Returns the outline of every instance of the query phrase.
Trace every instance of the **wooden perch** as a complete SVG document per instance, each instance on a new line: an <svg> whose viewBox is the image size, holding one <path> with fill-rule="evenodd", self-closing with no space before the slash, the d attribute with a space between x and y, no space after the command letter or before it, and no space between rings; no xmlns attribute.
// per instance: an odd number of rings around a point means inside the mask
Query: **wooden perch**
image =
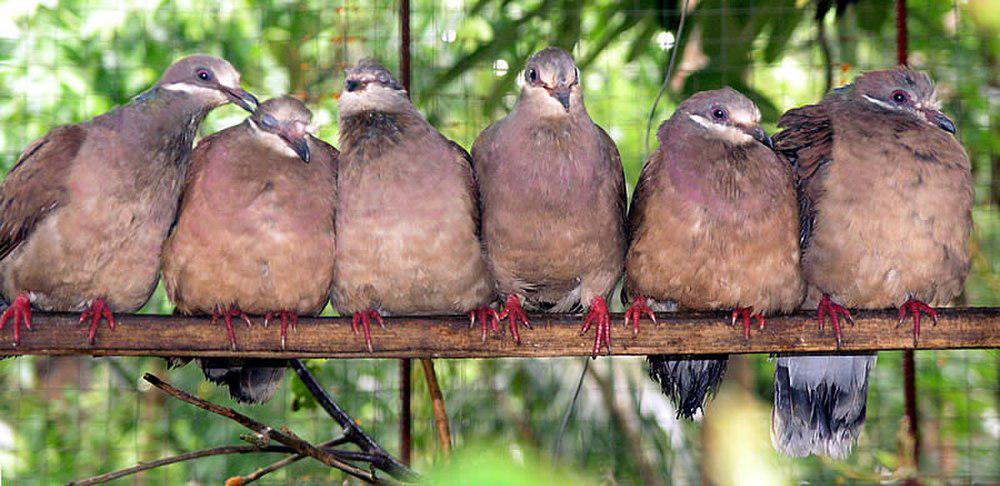
<svg viewBox="0 0 1000 486"><path fill-rule="evenodd" d="M532 328L521 331L522 345L515 345L509 336L492 335L483 342L479 328L470 329L467 316L385 318L387 329L373 328L374 352L368 352L363 338L353 333L350 318L301 318L296 331L290 331L286 349L280 349L279 326L262 327L262 318L254 317L254 326L236 325L237 350L231 350L224 326L210 324L210 319L154 315L120 315L114 332L102 326L93 345L87 342L86 329L78 324L79 314L33 313L33 329L24 333L21 345L14 348L9 330L0 333L0 356L18 355L173 356L227 356L280 358L458 358L590 356L593 344L593 332L580 337L580 315L531 315ZM730 327L727 313L658 313L656 325L644 320L638 338L622 325L622 315L613 315L612 348L614 355L810 352L860 351L914 349L1000 348L1000 308L940 309L937 327L925 318L920 341L915 345L910 321L897 329L898 314L895 310L855 312L855 327L845 323L843 343L838 347L830 328L819 332L813 312L769 317L764 331L753 329L750 340L744 339L742 326Z"/></svg>

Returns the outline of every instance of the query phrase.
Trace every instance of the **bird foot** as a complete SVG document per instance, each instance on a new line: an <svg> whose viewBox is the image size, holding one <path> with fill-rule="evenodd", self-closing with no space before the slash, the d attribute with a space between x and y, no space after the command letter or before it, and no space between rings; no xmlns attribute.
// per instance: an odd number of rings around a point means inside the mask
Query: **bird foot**
<svg viewBox="0 0 1000 486"><path fill-rule="evenodd" d="M899 309L899 321L896 328L901 327L906 320L908 314L912 315L914 325L913 329L914 341L914 345L918 341L920 333L920 325L922 313L929 315L932 319L933 325L937 325L938 320L936 311L929 305L921 301L913 299L908 299Z"/></svg>
<svg viewBox="0 0 1000 486"><path fill-rule="evenodd" d="M503 311L498 315L498 320L509 319L509 327L516 344L521 344L518 327L519 323L530 329L531 326L524 311L518 296L514 294L510 294L507 299Z"/></svg>
<svg viewBox="0 0 1000 486"><path fill-rule="evenodd" d="M611 320L610 313L605 300L603 296L595 296L591 302L589 310L584 320L580 335L584 334L590 329L591 325L597 323L595 341L591 357L596 359L602 345L605 346L609 354L611 353L611 339L610 335L611 327Z"/></svg>
<svg viewBox="0 0 1000 486"><path fill-rule="evenodd" d="M294 332L297 327L297 313L289 310L281 310L279 311L266 312L264 319L264 326L267 327L271 319L280 317L281 321L280 335L281 341L281 348L285 349L286 345L287 331L290 322L291 328Z"/></svg>
<svg viewBox="0 0 1000 486"><path fill-rule="evenodd" d="M234 307L230 307L229 309L217 309L213 311L211 324L217 324L220 317L224 318L225 323L229 337L231 347L234 351L236 348L236 340L233 326L232 325L232 317L237 316L241 317L247 325L249 327L253 326L248 315L238 308Z"/></svg>
<svg viewBox="0 0 1000 486"><path fill-rule="evenodd" d="M369 352L373 352L373 350L370 324L372 319L376 320L381 328L386 329L382 317L378 311L373 309L366 309L366 310L353 313L352 328L356 335L359 331L359 323L362 325L365 337L367 348Z"/></svg>
<svg viewBox="0 0 1000 486"><path fill-rule="evenodd" d="M8 322L12 320L13 330L13 342L14 346L19 345L21 340L21 324L23 323L28 330L31 330L31 304L30 299L26 293L19 293L17 297L11 305L5 310L0 318L0 331L4 328Z"/></svg>
<svg viewBox="0 0 1000 486"><path fill-rule="evenodd" d="M638 335L640 328L640 322L644 314L648 316L655 325L656 321L656 317L651 308L647 305L647 301L646 297L640 296L635 298L631 306L625 311L625 326L627 327L631 319L633 323L633 329L634 335Z"/></svg>
<svg viewBox="0 0 1000 486"><path fill-rule="evenodd" d="M473 328L477 320L481 323L482 331L482 341L485 342L488 334L488 330L491 329L495 332L499 333L500 331L499 323L500 319L499 314L497 311L489 307L481 307L470 311L469 310L470 323L469 327Z"/></svg>
<svg viewBox="0 0 1000 486"><path fill-rule="evenodd" d="M87 319L91 319L88 335L88 340L90 344L94 344L99 324L102 319L107 319L110 329L114 330L116 322L112 312L103 298L99 298L93 300L89 307L81 315L79 323L84 323Z"/></svg>
<svg viewBox="0 0 1000 486"><path fill-rule="evenodd" d="M752 317L756 319L758 324L758 330L763 330L765 326L765 320L762 312L758 312L754 313L754 307L738 307L732 311L730 325L735 325L738 317L741 317L744 329L744 337L749 340L751 327L751 319Z"/></svg>
<svg viewBox="0 0 1000 486"><path fill-rule="evenodd" d="M825 328L825 322L828 317L833 325L838 347L841 343L842 339L842 329L840 325L840 317L842 316L852 325L854 325L854 320L850 312L847 308L836 303L832 300L828 294L824 294L817 308L819 329L822 332Z"/></svg>

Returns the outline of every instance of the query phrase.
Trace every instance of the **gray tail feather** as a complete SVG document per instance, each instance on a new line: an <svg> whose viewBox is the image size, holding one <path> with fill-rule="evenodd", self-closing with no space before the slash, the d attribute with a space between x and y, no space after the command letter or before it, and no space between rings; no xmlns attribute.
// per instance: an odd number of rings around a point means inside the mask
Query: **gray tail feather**
<svg viewBox="0 0 1000 486"><path fill-rule="evenodd" d="M221 386L227 387L232 398L241 403L257 404L266 402L274 396L283 379L286 362L282 360L248 359L233 359L213 358L200 360L200 364L206 379Z"/></svg>
<svg viewBox="0 0 1000 486"><path fill-rule="evenodd" d="M772 442L777 451L788 456L803 457L810 455L828 456L837 459L844 459L850 454L863 427L866 417L869 372L875 361L875 355L857 356L819 356L778 358L775 374L775 389L771 434Z"/></svg>
<svg viewBox="0 0 1000 486"><path fill-rule="evenodd" d="M650 378L659 384L664 395L671 399L677 410L677 416L691 419L698 410L703 408L707 398L718 390L726 371L728 359L727 355L715 355L692 357L673 355L655 355L647 357Z"/></svg>

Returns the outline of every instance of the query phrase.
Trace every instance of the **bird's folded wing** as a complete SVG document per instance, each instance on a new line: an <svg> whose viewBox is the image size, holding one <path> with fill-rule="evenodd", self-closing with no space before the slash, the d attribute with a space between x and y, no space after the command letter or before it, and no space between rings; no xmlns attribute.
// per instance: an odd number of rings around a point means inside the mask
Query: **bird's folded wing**
<svg viewBox="0 0 1000 486"><path fill-rule="evenodd" d="M69 125L55 128L48 135L30 144L8 175L0 190L0 259L5 257L27 239L37 225L49 214L67 202L67 180L72 162L86 139L87 129L81 125Z"/></svg>
<svg viewBox="0 0 1000 486"><path fill-rule="evenodd" d="M832 161L833 140L834 134L830 117L825 106L817 103L790 110L780 118L778 126L783 129L773 137L776 151L787 159L792 165L797 183L800 211L800 230L801 248L806 248L810 240L815 217L815 208L826 172L825 166Z"/></svg>
<svg viewBox="0 0 1000 486"><path fill-rule="evenodd" d="M465 188L467 192L467 196L473 208L472 215L475 225L477 238L481 237L481 213L477 179L472 156L459 144L453 141L446 139L455 153L457 162L461 164L461 168L464 175Z"/></svg>

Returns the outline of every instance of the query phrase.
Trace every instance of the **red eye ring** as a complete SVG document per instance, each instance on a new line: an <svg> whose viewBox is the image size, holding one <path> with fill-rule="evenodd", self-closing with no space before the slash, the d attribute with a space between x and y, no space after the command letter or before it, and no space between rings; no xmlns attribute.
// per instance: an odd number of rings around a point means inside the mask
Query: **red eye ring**
<svg viewBox="0 0 1000 486"><path fill-rule="evenodd" d="M909 100L909 96L905 91L901 90L896 90L892 92L891 97L892 101L899 104L906 104Z"/></svg>
<svg viewBox="0 0 1000 486"><path fill-rule="evenodd" d="M211 73L207 70L203 69L199 69L196 73L196 75L200 80L205 81L209 81L212 77Z"/></svg>

